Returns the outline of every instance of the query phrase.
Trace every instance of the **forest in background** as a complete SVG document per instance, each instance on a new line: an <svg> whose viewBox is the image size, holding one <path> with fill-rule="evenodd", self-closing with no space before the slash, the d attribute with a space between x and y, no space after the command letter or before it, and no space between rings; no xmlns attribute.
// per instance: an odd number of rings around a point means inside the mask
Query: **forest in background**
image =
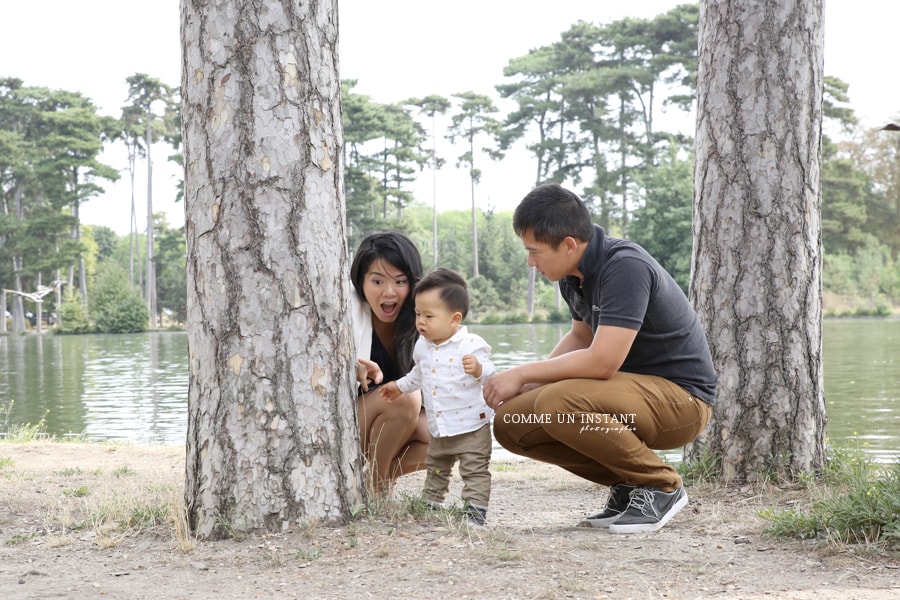
<svg viewBox="0 0 900 600"><path fill-rule="evenodd" d="M348 239L351 252L362 237L377 230L399 229L411 236L421 249L426 268L436 264L458 270L469 279L473 302L471 319L491 322L565 319L553 284L540 279L531 283L524 250L511 228L511 213L480 209L476 200L480 177L488 161L501 161L514 145L525 146L533 161L530 183L558 182L577 191L588 202L596 221L612 235L632 239L647 248L686 290L690 275L693 145L691 135L659 125L661 111L692 117L697 59L697 5L684 4L651 19L629 18L604 24L576 23L555 42L509 60L502 80L489 95L465 90L448 98L430 95L383 104L354 92L356 81L343 81L344 175ZM30 87L17 78L0 79L0 284L4 289L28 292L52 285L54 292L44 299L43 311L58 315L62 331L134 331L181 322L185 313L184 231L170 227L144 190L132 190L132 233L121 237L109 228L80 223L79 206L103 192L103 183L121 175L98 159L103 149L112 145L127 149L130 177L146 165L148 153L181 162L178 89L140 73L128 78L129 103L118 117L100 116L90 99L78 93ZM825 314L885 315L900 305L900 132L861 129L851 109L846 84L836 77L826 77L821 163ZM430 198L416 197L413 183L451 164L467 172L471 183L470 209L434 212ZM15 332L33 304L7 292L5 298ZM437 156L434 141L443 138L455 143L456 155ZM147 202L150 223L136 223L134 203ZM513 107L502 114L497 104Z"/></svg>

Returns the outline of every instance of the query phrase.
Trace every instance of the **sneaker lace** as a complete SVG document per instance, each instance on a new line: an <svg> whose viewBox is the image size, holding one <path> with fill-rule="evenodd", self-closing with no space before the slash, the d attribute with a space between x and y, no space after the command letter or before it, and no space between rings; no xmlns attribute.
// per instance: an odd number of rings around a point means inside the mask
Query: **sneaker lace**
<svg viewBox="0 0 900 600"><path fill-rule="evenodd" d="M630 495L629 509L633 508L640 511L644 515L655 519L659 519L659 514L654 505L654 493L648 489L642 488L635 488Z"/></svg>

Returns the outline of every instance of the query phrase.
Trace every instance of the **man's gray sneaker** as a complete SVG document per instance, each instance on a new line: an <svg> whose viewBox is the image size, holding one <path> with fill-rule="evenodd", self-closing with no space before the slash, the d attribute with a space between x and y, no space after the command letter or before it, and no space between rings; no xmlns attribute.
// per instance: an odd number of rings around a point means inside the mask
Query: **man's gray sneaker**
<svg viewBox="0 0 900 600"><path fill-rule="evenodd" d="M609 525L610 532L618 534L652 532L661 528L682 508L688 504L688 497L683 486L669 493L650 487L638 487L631 491L628 507L619 518Z"/></svg>
<svg viewBox="0 0 900 600"><path fill-rule="evenodd" d="M577 525L579 527L592 527L603 528L607 527L618 519L628 506L630 499L630 493L637 488L624 484L621 484L610 487L608 500L604 510L593 515L588 516Z"/></svg>

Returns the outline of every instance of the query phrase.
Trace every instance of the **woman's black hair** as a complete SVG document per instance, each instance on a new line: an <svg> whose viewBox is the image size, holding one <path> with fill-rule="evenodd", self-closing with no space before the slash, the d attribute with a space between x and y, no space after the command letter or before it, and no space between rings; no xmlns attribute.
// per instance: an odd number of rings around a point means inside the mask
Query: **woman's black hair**
<svg viewBox="0 0 900 600"><path fill-rule="evenodd" d="M361 241L351 264L350 273L351 280L360 299L366 302L363 290L365 276L373 262L380 259L400 270L408 278L410 292L401 307L397 320L397 328L394 341L397 363L402 373L408 372L413 366L412 353L418 334L415 324L414 302L412 291L423 275L423 271L420 254L411 240L400 232L392 231L372 234Z"/></svg>

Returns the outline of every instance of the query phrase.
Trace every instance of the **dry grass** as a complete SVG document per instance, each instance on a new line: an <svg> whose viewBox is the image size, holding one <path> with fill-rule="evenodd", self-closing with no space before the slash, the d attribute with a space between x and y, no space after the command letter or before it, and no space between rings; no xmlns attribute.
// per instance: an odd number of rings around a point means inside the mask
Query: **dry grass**
<svg viewBox="0 0 900 600"><path fill-rule="evenodd" d="M494 462L491 506L486 527L469 526L459 509L428 511L419 498L424 473L401 477L392 497L372 496L351 522L339 527L306 520L284 533L246 535L239 540L199 541L189 536L182 500L184 460L182 449L31 442L0 445L0 597L5 597L4 569L23 579L14 589L29 596L154 598L183 597L187 589L193 598L252 597L366 597L418 597L427 583L430 595L477 598L694 598L698 597L887 598L900 591L896 579L896 559L883 556L856 556L824 546L762 536L764 524L755 512L761 507L802 502L805 492L766 485L725 488L708 483L689 486L690 503L666 528L656 534L620 536L570 526L603 503L606 492L557 468L528 461ZM458 506L461 483L455 473L447 501ZM54 575L37 579L26 575L35 571Z"/></svg>
<svg viewBox="0 0 900 600"><path fill-rule="evenodd" d="M6 460L0 470L4 488L10 493L4 503L10 515L36 515L33 519L24 517L30 528L4 541L9 545L41 535L51 547L63 547L77 540L91 540L100 548L114 548L127 538L146 533L173 540L184 551L190 550L192 543L188 535L182 500L183 479L177 471L152 462L156 453L140 468L129 466L127 447L112 445L103 447L102 466L81 467L79 459L79 444L44 442L25 443L24 452L13 459ZM64 462L44 460L48 454L65 457ZM21 444L2 444L0 450L21 448ZM157 453L171 459L172 450Z"/></svg>

